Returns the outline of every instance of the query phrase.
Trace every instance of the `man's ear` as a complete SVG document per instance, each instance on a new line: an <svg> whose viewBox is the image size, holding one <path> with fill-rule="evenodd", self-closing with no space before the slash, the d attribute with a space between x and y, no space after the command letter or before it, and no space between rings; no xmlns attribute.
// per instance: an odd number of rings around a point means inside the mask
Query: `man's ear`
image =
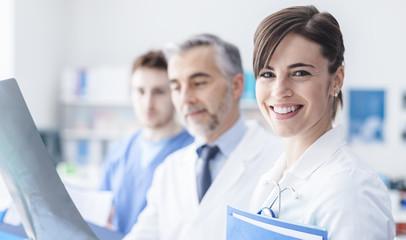
<svg viewBox="0 0 406 240"><path fill-rule="evenodd" d="M334 73L332 85L330 93L331 96L333 96L341 91L343 85L344 77L344 68L343 66L339 66L335 73Z"/></svg>
<svg viewBox="0 0 406 240"><path fill-rule="evenodd" d="M243 92L244 88L244 78L243 74L239 73L232 78L231 83L231 87L233 98L234 100L238 100L241 96Z"/></svg>

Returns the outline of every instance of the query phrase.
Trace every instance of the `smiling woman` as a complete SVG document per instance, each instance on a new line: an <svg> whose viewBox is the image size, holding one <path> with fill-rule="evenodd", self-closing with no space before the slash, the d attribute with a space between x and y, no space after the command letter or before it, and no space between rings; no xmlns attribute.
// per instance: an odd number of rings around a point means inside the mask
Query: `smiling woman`
<svg viewBox="0 0 406 240"><path fill-rule="evenodd" d="M1 65L0 72L0 79L4 79L13 77L14 73L14 26L13 22L14 16L14 0L2 0L0 3L0 32L1 36L0 41L0 67Z"/></svg>
<svg viewBox="0 0 406 240"><path fill-rule="evenodd" d="M272 169L263 175L255 190L251 204L252 211L262 213L263 208L275 212L281 219L297 223L314 225L327 229L329 240L344 239L394 239L395 227L391 211L390 201L387 189L378 176L347 146L342 126L333 127L337 105L342 103L341 90L344 78L344 48L342 34L337 20L330 14L326 12L321 13L313 6L286 8L265 18L256 31L254 39L254 73L256 77L256 89L257 101L262 114L277 135L283 138L285 151ZM301 198L282 198L282 205L274 207L271 199L276 199L278 192L275 185L283 189L292 188ZM269 185L269 181L277 183Z"/></svg>

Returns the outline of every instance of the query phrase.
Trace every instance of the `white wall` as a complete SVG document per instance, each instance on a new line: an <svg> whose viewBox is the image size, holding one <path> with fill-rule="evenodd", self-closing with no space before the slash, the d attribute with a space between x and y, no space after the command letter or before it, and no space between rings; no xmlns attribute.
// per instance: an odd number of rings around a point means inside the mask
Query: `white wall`
<svg viewBox="0 0 406 240"><path fill-rule="evenodd" d="M14 10L14 4L13 0L2 0L0 3L0 36L1 34L0 43L0 79L5 79L10 78L14 76L14 16L13 14Z"/></svg>
<svg viewBox="0 0 406 240"><path fill-rule="evenodd" d="M67 1L41 0L30 1L26 0L15 0L15 76L36 124L41 128L55 128L58 124L58 82L61 69L65 66L65 55L68 44L66 40L67 33L66 28Z"/></svg>
<svg viewBox="0 0 406 240"><path fill-rule="evenodd" d="M348 0L318 1L256 0L249 1L241 0L202 0L198 1L180 0L75 0L65 1L43 0L17 0L16 9L16 74L33 116L38 126L44 128L58 128L58 108L57 101L58 79L61 69L68 66L83 66L88 67L102 65L130 64L134 57L150 48L161 46L169 41L178 40L195 33L208 32L216 34L234 43L240 48L245 69L250 70L252 59L252 38L256 27L265 16L284 7L293 5L312 4L322 10L331 12L340 22L346 47L346 72L344 92L351 87L380 88L387 89L386 117L387 121L387 140L384 145L364 146L354 146L357 152L376 169L392 176L404 176L406 172L406 147L399 140L399 129L406 126L406 118L400 116L400 95L406 88L402 68L405 63L406 47L405 15L406 2L402 0L372 0L354 1ZM347 107L338 116L338 122L347 123Z"/></svg>

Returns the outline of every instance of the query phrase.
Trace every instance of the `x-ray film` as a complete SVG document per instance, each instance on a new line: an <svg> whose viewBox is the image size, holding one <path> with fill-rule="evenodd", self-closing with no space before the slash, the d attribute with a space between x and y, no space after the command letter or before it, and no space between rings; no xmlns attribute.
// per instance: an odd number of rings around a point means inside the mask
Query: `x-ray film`
<svg viewBox="0 0 406 240"><path fill-rule="evenodd" d="M16 206L27 235L30 239L45 240L97 239L96 235L91 230L78 211L67 192L43 143L15 79L0 80L0 173L3 177L12 198Z"/></svg>

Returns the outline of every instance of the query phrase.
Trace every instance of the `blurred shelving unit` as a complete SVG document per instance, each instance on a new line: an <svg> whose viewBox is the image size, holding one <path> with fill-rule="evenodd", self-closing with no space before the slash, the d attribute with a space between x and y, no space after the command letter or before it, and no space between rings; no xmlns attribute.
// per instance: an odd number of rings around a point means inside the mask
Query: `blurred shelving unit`
<svg viewBox="0 0 406 240"><path fill-rule="evenodd" d="M77 100L72 102L66 101L61 103L62 106L63 116L61 136L65 144L70 142L73 143L86 144L83 142L100 142L100 153L97 154L98 157L102 158L106 152L109 144L113 141L133 131L137 128L136 120L134 116L130 102L113 103L109 102L95 102L83 100L78 102ZM78 152L67 151L63 159L69 162L78 160L78 157L82 158L83 156L77 156ZM65 146L64 148L69 150L69 146ZM91 159L83 159L81 160L91 161Z"/></svg>
<svg viewBox="0 0 406 240"><path fill-rule="evenodd" d="M105 66L101 67L84 69L67 69L62 73L60 87L60 102L61 126L60 133L62 149L62 162L58 167L58 171L63 179L67 182L87 188L96 188L99 180L103 159L111 143L120 138L135 131L138 127L133 111L129 94L129 68L121 66Z"/></svg>

